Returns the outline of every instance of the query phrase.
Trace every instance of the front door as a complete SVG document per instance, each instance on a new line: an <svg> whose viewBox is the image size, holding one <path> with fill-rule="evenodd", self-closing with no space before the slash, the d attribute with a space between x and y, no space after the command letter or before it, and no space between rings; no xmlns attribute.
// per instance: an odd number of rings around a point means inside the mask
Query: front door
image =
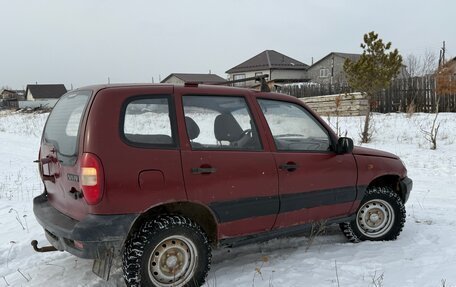
<svg viewBox="0 0 456 287"><path fill-rule="evenodd" d="M278 210L278 177L274 159L272 154L264 148L250 110L244 97L236 96L190 95L182 97L186 129L189 143L188 148L182 148L182 162L185 184L189 200L208 206L217 217L219 224L219 239L251 234L270 230L274 224Z"/></svg>
<svg viewBox="0 0 456 287"><path fill-rule="evenodd" d="M337 155L331 148L331 141L328 132L320 122L302 106L295 103L266 99L259 99L259 104L267 122L276 148L274 155L279 175L280 209L275 228L278 228L307 223L313 223L324 219L342 217L348 213L356 197L356 190L357 170L355 161L352 154Z"/></svg>

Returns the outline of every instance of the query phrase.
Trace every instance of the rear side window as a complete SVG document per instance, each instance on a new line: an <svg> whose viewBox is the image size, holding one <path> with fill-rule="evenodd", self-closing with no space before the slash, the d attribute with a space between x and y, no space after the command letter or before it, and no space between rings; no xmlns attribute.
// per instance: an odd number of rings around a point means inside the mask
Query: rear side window
<svg viewBox="0 0 456 287"><path fill-rule="evenodd" d="M78 152L78 140L82 116L83 115L89 99L91 95L91 91L76 91L78 92L69 93L63 96L57 103L50 114L44 131L44 138L45 142L54 146L63 165L73 165L75 164Z"/></svg>
<svg viewBox="0 0 456 287"><path fill-rule="evenodd" d="M187 132L192 149L201 150L239 150L254 151L263 150L256 127L246 101L243 97L229 96L210 96L188 95L183 97L183 105Z"/></svg>
<svg viewBox="0 0 456 287"><path fill-rule="evenodd" d="M147 147L176 147L176 142L174 132L173 121L171 120L170 97L168 96L141 96L129 100L124 107L124 115L121 129L124 139L131 145Z"/></svg>

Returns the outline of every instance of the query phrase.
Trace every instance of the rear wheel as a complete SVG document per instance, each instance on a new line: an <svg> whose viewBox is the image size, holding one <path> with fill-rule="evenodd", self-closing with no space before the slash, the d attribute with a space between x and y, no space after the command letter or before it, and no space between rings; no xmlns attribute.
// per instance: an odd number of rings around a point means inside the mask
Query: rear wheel
<svg viewBox="0 0 456 287"><path fill-rule="evenodd" d="M211 260L211 249L206 235L199 226L189 219L181 216L161 216L149 222L144 223L138 231L132 235L126 244L123 256L123 266L124 276L127 286L155 286L160 287L197 286L201 286L204 282L208 272Z"/></svg>
<svg viewBox="0 0 456 287"><path fill-rule="evenodd" d="M366 191L366 195L363 199L357 212L356 217L353 221L340 224L341 229L346 237L353 242L357 242L367 240L375 241L390 240L395 240L401 232L405 222L406 214L405 208L403 203L399 196L389 187L371 187Z"/></svg>

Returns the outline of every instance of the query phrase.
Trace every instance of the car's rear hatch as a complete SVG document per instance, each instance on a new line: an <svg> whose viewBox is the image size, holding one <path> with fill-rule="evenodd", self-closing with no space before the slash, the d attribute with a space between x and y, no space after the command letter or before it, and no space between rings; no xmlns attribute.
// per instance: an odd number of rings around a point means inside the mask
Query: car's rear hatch
<svg viewBox="0 0 456 287"><path fill-rule="evenodd" d="M48 199L53 206L61 212L75 219L80 220L88 213L88 207L84 199L79 181L80 175L80 164L79 160L82 147L80 147L80 135L82 137L84 117L91 95L91 91L80 91L70 92L64 95L56 104L49 116L45 126L42 138L39 156L40 173L48 195Z"/></svg>

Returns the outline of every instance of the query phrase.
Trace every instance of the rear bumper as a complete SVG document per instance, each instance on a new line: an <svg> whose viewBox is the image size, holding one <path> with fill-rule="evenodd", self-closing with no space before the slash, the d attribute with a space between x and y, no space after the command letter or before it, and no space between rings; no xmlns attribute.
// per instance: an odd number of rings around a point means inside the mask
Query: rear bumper
<svg viewBox="0 0 456 287"><path fill-rule="evenodd" d="M403 200L404 203L406 203L408 199L413 186L413 182L411 178L405 177L400 182L400 186L401 196Z"/></svg>
<svg viewBox="0 0 456 287"><path fill-rule="evenodd" d="M88 214L83 220L78 221L65 215L53 207L49 202L45 194L34 198L33 205L33 210L39 224L44 227L46 236L50 243L59 250L68 252L78 257L92 259L100 258L107 250L113 250L115 255L120 251L132 224L138 215L136 214L112 215L98 215ZM75 241L82 243L82 248L75 246Z"/></svg>

